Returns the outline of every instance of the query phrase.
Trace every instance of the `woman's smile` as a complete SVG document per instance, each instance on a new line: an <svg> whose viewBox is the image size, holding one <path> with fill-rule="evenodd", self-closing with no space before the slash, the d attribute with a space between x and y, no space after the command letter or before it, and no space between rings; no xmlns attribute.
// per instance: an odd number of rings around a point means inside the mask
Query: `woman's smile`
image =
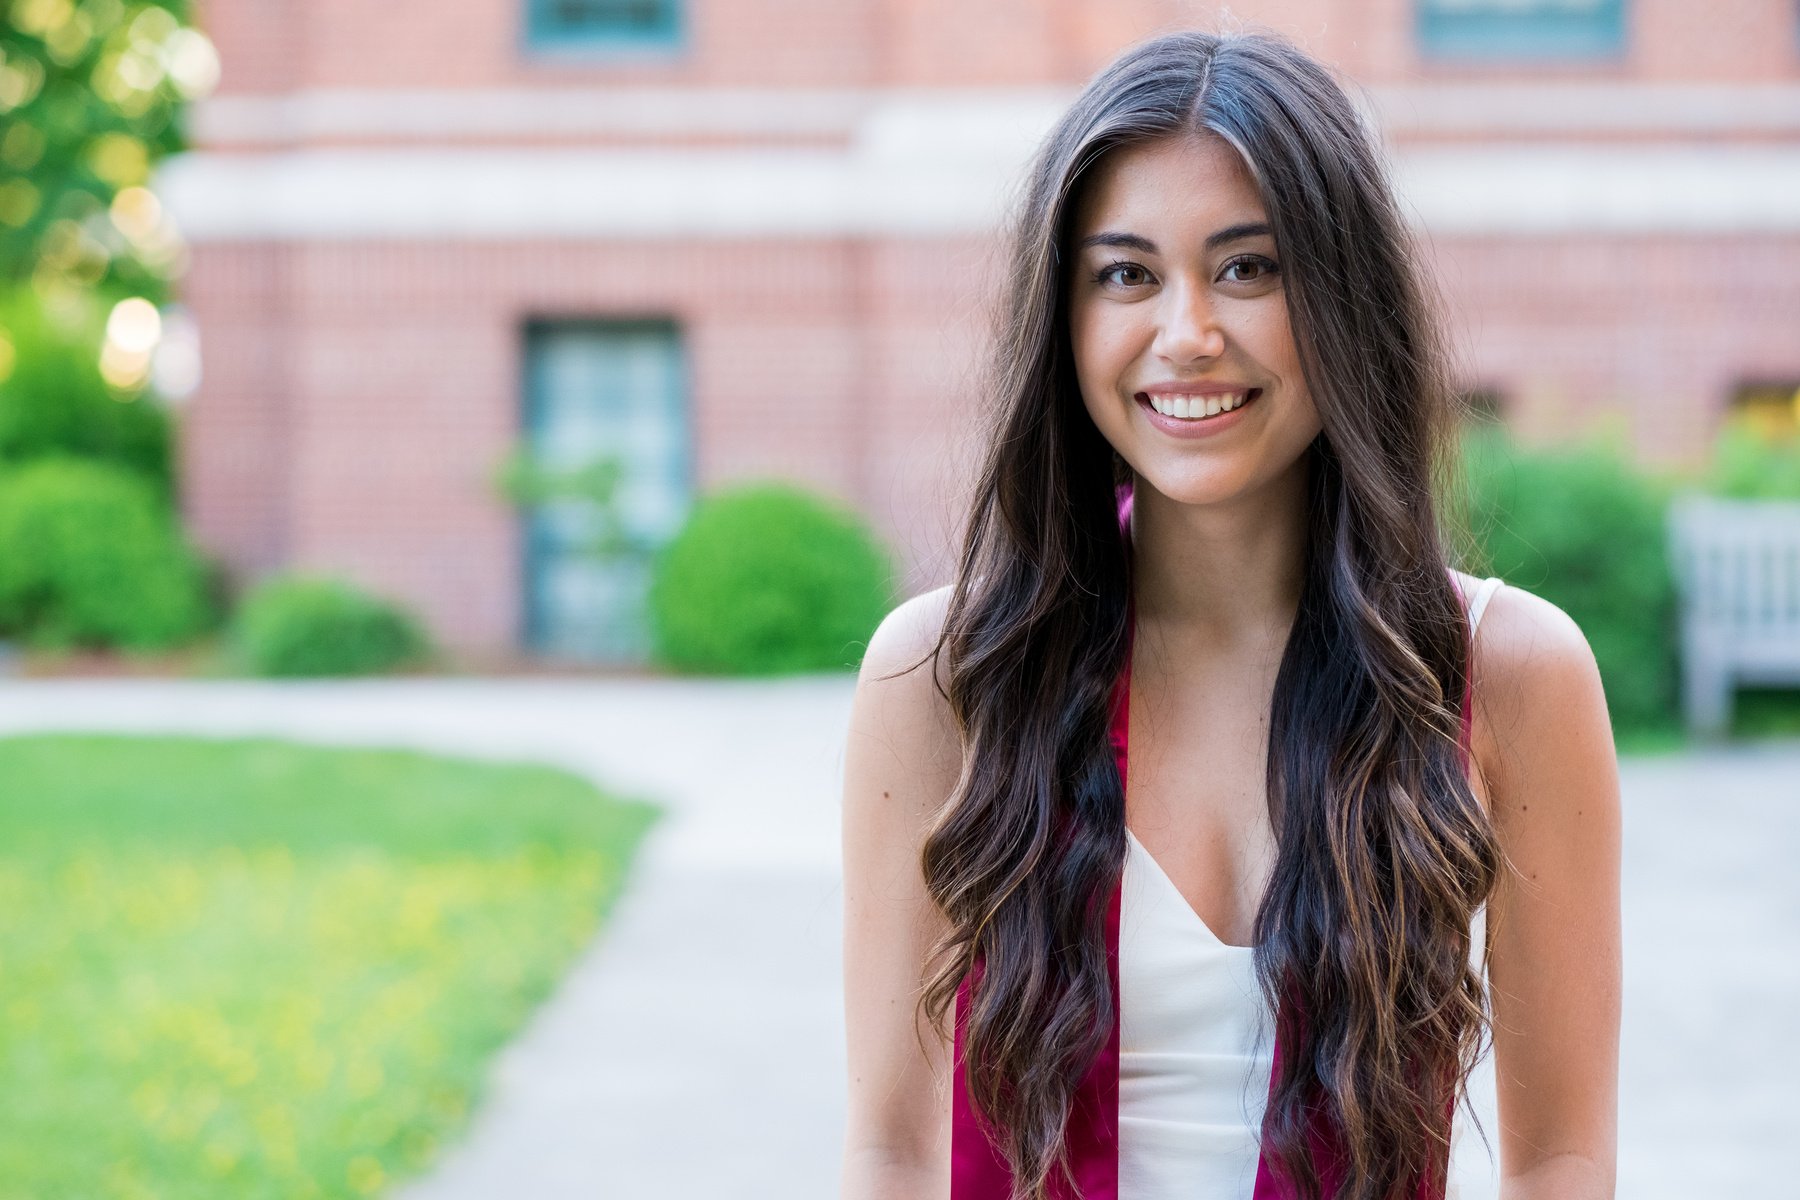
<svg viewBox="0 0 1800 1200"><path fill-rule="evenodd" d="M1246 410L1262 395L1262 388L1251 388L1241 391L1183 395L1168 393L1137 392L1135 400L1152 425L1173 437L1186 438L1215 436L1240 423Z"/></svg>

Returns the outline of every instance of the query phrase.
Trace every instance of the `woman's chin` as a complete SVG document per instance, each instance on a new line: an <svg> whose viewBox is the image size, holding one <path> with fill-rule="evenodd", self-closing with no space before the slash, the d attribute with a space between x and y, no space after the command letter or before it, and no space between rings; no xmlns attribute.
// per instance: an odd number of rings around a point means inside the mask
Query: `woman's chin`
<svg viewBox="0 0 1800 1200"><path fill-rule="evenodd" d="M1289 450L1284 447L1282 461L1277 461L1260 446L1233 453L1164 456L1151 453L1135 456L1134 471L1140 489L1155 491L1165 502L1191 509L1229 509L1244 504L1284 507L1296 494L1304 491L1309 459L1304 446Z"/></svg>
<svg viewBox="0 0 1800 1200"><path fill-rule="evenodd" d="M1228 476L1215 470L1200 473L1140 474L1138 487L1154 490L1162 500L1184 507L1201 508L1225 506L1243 498L1250 490L1250 480L1238 472L1231 472Z"/></svg>

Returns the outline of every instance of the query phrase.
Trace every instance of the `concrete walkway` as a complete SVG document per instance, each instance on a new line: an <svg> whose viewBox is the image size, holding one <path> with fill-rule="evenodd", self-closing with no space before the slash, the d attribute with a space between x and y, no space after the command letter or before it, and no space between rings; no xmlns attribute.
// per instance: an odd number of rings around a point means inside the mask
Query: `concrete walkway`
<svg viewBox="0 0 1800 1200"><path fill-rule="evenodd" d="M80 729L277 735L328 744L398 745L492 759L552 762L667 807L605 932L515 1043L502 1053L469 1137L426 1178L398 1192L402 1200L688 1198L766 1200L835 1196L844 1104L837 809L852 680L836 676L773 682L427 680L279 684L131 681L0 681L0 731ZM1783 1151L1800 1098L1800 1059L1790 1029L1800 971L1800 742L1624 763L1626 987L1618 1194L1624 1200L1767 1193L1791 1172Z"/></svg>

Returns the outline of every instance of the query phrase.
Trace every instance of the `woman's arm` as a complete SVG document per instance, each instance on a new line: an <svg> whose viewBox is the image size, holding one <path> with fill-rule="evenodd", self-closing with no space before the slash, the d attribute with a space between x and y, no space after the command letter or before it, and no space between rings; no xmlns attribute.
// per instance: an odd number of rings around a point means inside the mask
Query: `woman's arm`
<svg viewBox="0 0 1800 1200"><path fill-rule="evenodd" d="M872 638L859 675L846 747L843 815L844 953L849 1099L841 1194L844 1200L928 1200L949 1195L949 1046L915 1012L929 946L946 926L924 889L918 856L930 819L952 791L960 775L960 741L946 702L934 687L932 662L892 679L880 679L919 661L936 641L944 619L948 588L913 598L888 615Z"/></svg>
<svg viewBox="0 0 1800 1200"><path fill-rule="evenodd" d="M1555 605L1520 589L1505 586L1494 596L1478 631L1475 650L1475 753L1502 848L1510 862L1488 906L1502 1200L1611 1200L1614 1194L1621 961L1620 908L1620 799L1616 758L1603 691L1591 650L1577 625Z"/></svg>

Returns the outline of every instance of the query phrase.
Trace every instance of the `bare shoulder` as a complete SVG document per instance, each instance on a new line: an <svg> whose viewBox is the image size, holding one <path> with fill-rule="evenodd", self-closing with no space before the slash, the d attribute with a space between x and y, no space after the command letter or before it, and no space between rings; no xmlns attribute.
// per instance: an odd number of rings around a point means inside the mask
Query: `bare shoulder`
<svg viewBox="0 0 1800 1200"><path fill-rule="evenodd" d="M1485 673L1490 686L1504 682L1528 685L1533 677L1547 671L1572 670L1595 663L1589 644L1576 622L1557 605L1519 586L1503 583L1490 597L1477 630L1475 651L1477 674Z"/></svg>
<svg viewBox="0 0 1800 1200"><path fill-rule="evenodd" d="M943 692L940 656L932 654L943 629L951 589L941 588L905 601L885 617L870 640L859 672L845 752L842 821L844 928L844 980L849 1096L845 1161L846 1194L901 1194L868 1184L905 1163L907 1174L933 1178L947 1164L949 1045L916 1008L931 951L947 930L944 919L928 894L919 856L933 820L954 791L962 768L958 732Z"/></svg>
<svg viewBox="0 0 1800 1200"><path fill-rule="evenodd" d="M945 585L909 598L887 614L872 635L859 672L859 682L883 680L917 665L931 653L939 640L947 614L952 591L951 585ZM935 669L941 681L942 671L940 666Z"/></svg>
<svg viewBox="0 0 1800 1200"><path fill-rule="evenodd" d="M888 613L871 637L859 671L850 735L866 744L851 746L853 764L911 792L910 780L924 784L924 792L935 792L947 770L954 781L961 748L945 691L947 681L943 659L934 653L943 629L952 589L947 585L910 598ZM878 793L894 791L892 785L873 789Z"/></svg>
<svg viewBox="0 0 1800 1200"><path fill-rule="evenodd" d="M1545 801L1566 789L1545 787L1545 776L1574 780L1611 769L1614 753L1608 713L1599 669L1589 643L1576 622L1557 605L1516 585L1502 585L1490 598L1475 634L1473 669L1475 702L1473 740L1476 762L1488 787L1490 806L1501 819L1509 807L1522 810L1528 793L1543 793Z"/></svg>
<svg viewBox="0 0 1800 1200"><path fill-rule="evenodd" d="M1504 862L1488 904L1488 971L1492 1000L1502 1176L1511 1179L1546 1171L1586 1195L1612 1195L1621 983L1621 806L1617 763L1601 676L1588 641L1575 621L1555 604L1510 584L1493 594L1474 635L1474 755Z"/></svg>

